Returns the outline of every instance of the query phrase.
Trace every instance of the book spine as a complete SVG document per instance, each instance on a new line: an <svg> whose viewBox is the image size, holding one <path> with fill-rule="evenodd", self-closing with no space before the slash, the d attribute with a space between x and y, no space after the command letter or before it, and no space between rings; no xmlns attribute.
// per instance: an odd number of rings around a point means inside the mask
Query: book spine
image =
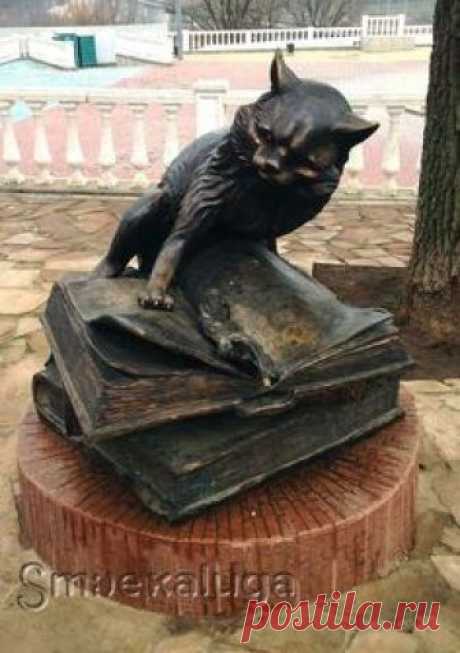
<svg viewBox="0 0 460 653"><path fill-rule="evenodd" d="M34 375L32 384L33 398L36 410L40 417L52 426L61 434L67 437L76 438L81 437L81 430L71 404L62 386L57 382L44 370Z"/></svg>
<svg viewBox="0 0 460 653"><path fill-rule="evenodd" d="M304 402L290 413L272 421L270 427L245 440L238 450L195 472L184 475L177 480L176 492L171 498L177 509L168 517L172 520L181 518L257 484L283 470L310 459L342 444L351 442L393 421L403 414L398 402L399 388L399 377L394 375L364 382L354 399L334 401L334 409L331 410L330 402Z"/></svg>
<svg viewBox="0 0 460 653"><path fill-rule="evenodd" d="M244 388L240 379L212 371L188 371L182 376L166 374L144 378L126 375L98 361L85 333L88 326L73 316L75 312L69 305L62 288L58 283L52 291L43 320L45 331L65 388L86 438L91 442L118 437L145 430L161 424L229 409L241 401Z"/></svg>

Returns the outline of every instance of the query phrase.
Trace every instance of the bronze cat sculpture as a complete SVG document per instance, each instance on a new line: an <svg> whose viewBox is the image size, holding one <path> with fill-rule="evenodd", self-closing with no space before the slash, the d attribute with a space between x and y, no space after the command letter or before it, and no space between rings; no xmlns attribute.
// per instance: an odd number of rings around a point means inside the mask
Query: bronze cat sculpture
<svg viewBox="0 0 460 653"><path fill-rule="evenodd" d="M276 252L276 240L314 218L328 202L338 185L351 148L369 137L380 126L354 114L344 96L330 85L299 79L284 61L281 52L276 52L271 67L271 90L263 95L254 103L240 108L230 128L206 134L184 149L168 168L159 185L136 202L124 215L106 256L95 270L95 276L114 277L121 275L133 257L138 257L140 275L150 277L145 291L139 298L139 303L146 308L169 310L173 308L174 300L169 290L182 258L213 240L235 236L264 242Z"/></svg>

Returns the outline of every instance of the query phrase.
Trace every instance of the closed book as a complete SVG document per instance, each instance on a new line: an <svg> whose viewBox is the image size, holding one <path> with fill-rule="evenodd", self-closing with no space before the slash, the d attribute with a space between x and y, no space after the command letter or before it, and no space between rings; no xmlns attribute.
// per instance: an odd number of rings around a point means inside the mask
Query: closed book
<svg viewBox="0 0 460 653"><path fill-rule="evenodd" d="M281 414L254 414L240 415L232 411L174 422L123 437L90 442L82 436L80 443L86 453L105 463L115 473L129 480L133 490L149 509L173 522L187 517L258 484L282 471L370 433L397 418L401 413L398 402L399 374L391 373L351 382L334 391L323 388L302 399L290 410ZM35 398L38 412L66 436L75 438L78 433L73 422L69 432L65 414L58 413L70 405L57 370L52 362L35 377L34 387L42 389ZM54 401L50 410L50 402L44 400L47 386L53 395L60 394L59 401Z"/></svg>

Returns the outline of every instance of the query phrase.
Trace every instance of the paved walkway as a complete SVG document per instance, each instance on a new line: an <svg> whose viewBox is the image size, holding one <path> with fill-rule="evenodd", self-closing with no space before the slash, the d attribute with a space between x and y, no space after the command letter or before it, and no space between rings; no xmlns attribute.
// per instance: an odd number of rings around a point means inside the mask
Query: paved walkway
<svg viewBox="0 0 460 653"><path fill-rule="evenodd" d="M19 547L11 484L15 477L15 429L30 399L30 376L41 367L49 352L37 318L54 280L66 271L91 269L107 245L118 218L130 200L118 199L0 195L0 435L2 443L0 459L0 602L0 649L14 653L129 653L237 653L241 622L187 624L158 615L136 612L101 599L63 598L50 600L48 607L39 613L21 611L17 604L18 593L24 593L29 603L40 597L36 589L21 590L17 579L22 563L36 560L36 553ZM303 653L367 653L372 650L382 653L459 653L460 641L460 363L457 377L438 382L424 380L407 383L416 397L426 431L421 459L416 547L409 557L389 576L358 588L358 599L384 601L384 612L392 615L397 601L441 601L441 631L412 633L413 624L407 623L406 633L346 633L341 631L256 633L246 651ZM283 241L282 252L291 261L308 270L314 260L344 261L350 264L404 265L409 252L413 222L413 207L334 207L328 209L315 224L303 228Z"/></svg>
<svg viewBox="0 0 460 653"><path fill-rule="evenodd" d="M385 94L391 96L401 94L423 96L427 89L430 48L417 48L416 50L387 53L366 53L359 50L310 50L298 51L293 55L286 55L286 61L300 77L310 78L328 82L337 86L346 94L360 95ZM150 65L140 68L138 74L132 74L132 69L126 78L117 82L117 86L136 88L154 87L152 88L176 87L189 88L197 79L225 79L229 81L232 88L263 89L267 84L269 67L273 56L273 51L253 53L249 52L231 53L199 53L185 56L182 62L176 61L173 66Z"/></svg>

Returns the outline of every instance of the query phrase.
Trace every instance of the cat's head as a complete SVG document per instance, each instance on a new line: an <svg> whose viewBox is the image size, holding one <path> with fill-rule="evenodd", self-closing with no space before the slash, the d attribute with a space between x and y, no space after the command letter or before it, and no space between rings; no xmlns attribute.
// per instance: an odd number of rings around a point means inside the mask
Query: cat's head
<svg viewBox="0 0 460 653"><path fill-rule="evenodd" d="M286 64L280 51L275 54L271 67L271 91L263 95L252 107L246 126L252 163L262 178L273 183L285 185L298 182L310 185L320 194L332 193L338 185L343 168L352 147L362 142L378 129L379 125L368 121L354 114L344 96L332 86L314 81L299 79Z"/></svg>

